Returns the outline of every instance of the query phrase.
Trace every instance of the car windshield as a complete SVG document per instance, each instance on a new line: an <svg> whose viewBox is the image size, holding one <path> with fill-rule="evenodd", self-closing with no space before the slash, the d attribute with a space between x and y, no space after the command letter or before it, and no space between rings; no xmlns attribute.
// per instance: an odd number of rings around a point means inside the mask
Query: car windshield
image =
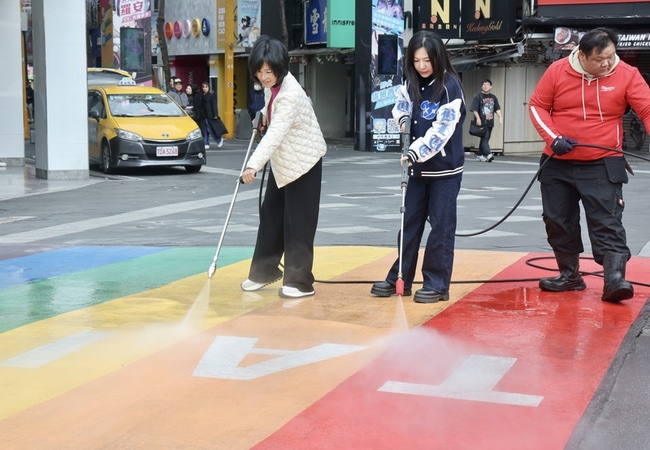
<svg viewBox="0 0 650 450"><path fill-rule="evenodd" d="M162 117L179 117L185 114L181 108L166 94L136 94L118 94L108 95L109 108L113 117L147 117L151 116Z"/></svg>

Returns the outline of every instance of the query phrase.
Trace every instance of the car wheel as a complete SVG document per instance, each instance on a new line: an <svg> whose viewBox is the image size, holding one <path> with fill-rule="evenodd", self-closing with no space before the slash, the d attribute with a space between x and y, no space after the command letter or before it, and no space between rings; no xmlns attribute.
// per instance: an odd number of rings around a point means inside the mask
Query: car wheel
<svg viewBox="0 0 650 450"><path fill-rule="evenodd" d="M114 165L112 161L111 156L110 148L107 142L103 142L101 149L101 165L102 171L106 174L110 174L114 172Z"/></svg>
<svg viewBox="0 0 650 450"><path fill-rule="evenodd" d="M198 173L201 169L202 166L185 166L186 171L189 173Z"/></svg>

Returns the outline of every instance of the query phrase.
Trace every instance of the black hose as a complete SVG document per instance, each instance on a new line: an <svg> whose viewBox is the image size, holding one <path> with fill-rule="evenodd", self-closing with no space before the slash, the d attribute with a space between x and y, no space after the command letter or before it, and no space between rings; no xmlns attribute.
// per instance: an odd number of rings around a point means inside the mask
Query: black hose
<svg viewBox="0 0 650 450"><path fill-rule="evenodd" d="M523 201L537 179L544 166L552 159L554 155L552 155L543 161L519 199L505 216L486 229L477 232L464 234L460 233L455 234L456 237L471 237L483 234L497 227L510 217ZM451 281L451 284L472 284L526 282L538 281L542 278L518 278L514 279L462 280ZM650 158L646 158L640 155L608 147L592 144L577 144L574 146L582 146L596 148L635 157L650 162ZM365 280L344 280L340 281L322 280L314 279L315 282L323 284L372 284L383 280L377 280L373 281ZM555 272L557 269L545 267L533 264L534 261L543 260L556 260L552 256L550 257L534 257L526 260L525 263L531 267ZM258 210L261 211L263 197L262 195L267 166L266 163L262 171L262 176L260 186L258 206ZM603 277L602 272L586 272L580 271L581 275ZM639 286L650 287L650 284L628 280L631 283ZM414 281L413 284L422 284L422 281ZM587 259L591 260L591 258L579 258L582 259ZM284 268L280 262L280 268Z"/></svg>

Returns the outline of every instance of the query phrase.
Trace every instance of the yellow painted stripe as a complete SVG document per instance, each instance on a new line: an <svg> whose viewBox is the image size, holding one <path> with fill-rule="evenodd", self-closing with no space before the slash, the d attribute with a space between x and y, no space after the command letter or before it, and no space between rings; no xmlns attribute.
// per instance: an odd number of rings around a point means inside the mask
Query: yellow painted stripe
<svg viewBox="0 0 650 450"><path fill-rule="evenodd" d="M219 268L209 283L206 274L197 275L135 295L126 296L88 308L63 314L0 334L0 412L0 420L91 381L120 369L216 325L263 307L278 300L277 291L279 283L257 292L242 292L239 285L247 276L250 260ZM318 279L328 280L395 252L390 248L362 247L322 247L316 249L314 273ZM2 362L74 334L90 330L106 334L104 338L57 360L36 368L4 367Z"/></svg>

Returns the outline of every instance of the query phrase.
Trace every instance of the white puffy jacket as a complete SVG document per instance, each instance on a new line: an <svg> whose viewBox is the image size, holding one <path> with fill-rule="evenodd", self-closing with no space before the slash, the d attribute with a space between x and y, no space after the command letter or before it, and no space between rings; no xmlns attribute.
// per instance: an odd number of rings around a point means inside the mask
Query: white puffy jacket
<svg viewBox="0 0 650 450"><path fill-rule="evenodd" d="M265 163L270 160L274 176L279 188L291 183L309 171L320 159L326 153L327 147L310 100L302 87L289 72L284 79L280 89L272 104L271 120L266 133L247 163L247 167L259 171L263 169ZM266 107L270 99L271 93L270 89L265 89L265 106L262 110L263 115L267 115Z"/></svg>

